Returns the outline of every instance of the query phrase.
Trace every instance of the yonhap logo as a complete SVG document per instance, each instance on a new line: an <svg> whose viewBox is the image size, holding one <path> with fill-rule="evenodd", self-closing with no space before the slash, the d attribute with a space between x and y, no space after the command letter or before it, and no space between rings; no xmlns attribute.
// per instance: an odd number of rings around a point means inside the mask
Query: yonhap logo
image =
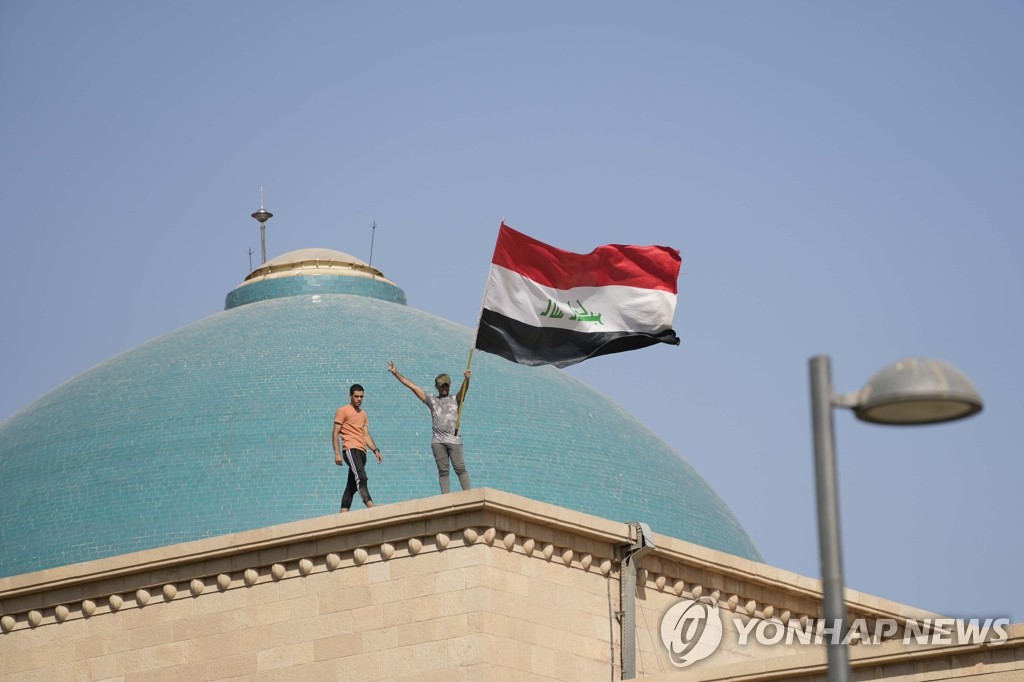
<svg viewBox="0 0 1024 682"><path fill-rule="evenodd" d="M829 621L805 617L781 619L772 617L742 616L720 611L717 601L707 596L697 599L682 599L667 610L662 619L660 629L661 639L674 666L683 668L709 657L721 646L726 626L730 629L730 641L735 647L757 646L810 646L858 644L868 646L900 641L904 646L935 645L979 645L999 646L1009 641L1010 620L1006 618L969 619L933 618L896 620L892 618L857 618L845 621Z"/></svg>
<svg viewBox="0 0 1024 682"><path fill-rule="evenodd" d="M710 599L701 600L681 600L666 612L661 623L661 635L662 641L668 651L672 664L678 667L686 667L711 655L720 645L724 633L718 604Z"/></svg>

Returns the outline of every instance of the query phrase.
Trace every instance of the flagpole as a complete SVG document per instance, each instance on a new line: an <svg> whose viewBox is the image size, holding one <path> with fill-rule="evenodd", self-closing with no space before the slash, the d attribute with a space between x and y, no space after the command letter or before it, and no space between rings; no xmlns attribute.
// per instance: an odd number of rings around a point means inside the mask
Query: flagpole
<svg viewBox="0 0 1024 682"><path fill-rule="evenodd" d="M459 435L459 426L463 407L468 389L465 382L467 381L464 377L463 387L460 391L458 406L457 417L455 427L455 435ZM468 372L471 366L475 344L470 350L466 371Z"/></svg>
<svg viewBox="0 0 1024 682"><path fill-rule="evenodd" d="M476 331L473 337L473 343L470 349L466 371L468 372L470 369L475 348L476 339L479 333L479 329L482 318L482 313L487 296L491 286L490 269L489 267L488 277L483 296L482 296ZM460 398L458 402L458 406L457 417L455 425L455 435L459 435L459 428L463 406L468 388L464 390L460 390ZM499 228L499 234L501 227L505 225L504 217L502 217ZM462 386L465 386L465 378Z"/></svg>

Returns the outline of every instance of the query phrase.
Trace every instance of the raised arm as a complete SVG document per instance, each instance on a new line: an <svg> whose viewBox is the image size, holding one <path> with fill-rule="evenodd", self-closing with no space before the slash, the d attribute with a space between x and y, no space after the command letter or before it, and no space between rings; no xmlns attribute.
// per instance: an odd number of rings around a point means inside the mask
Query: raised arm
<svg viewBox="0 0 1024 682"><path fill-rule="evenodd" d="M464 380L457 395L457 399L458 403L462 402L465 396L468 391L471 373L471 372L468 368L464 373Z"/></svg>
<svg viewBox="0 0 1024 682"><path fill-rule="evenodd" d="M426 394L421 388L399 373L393 361L389 360L388 363L388 369L391 374L414 393L422 402L426 402Z"/></svg>

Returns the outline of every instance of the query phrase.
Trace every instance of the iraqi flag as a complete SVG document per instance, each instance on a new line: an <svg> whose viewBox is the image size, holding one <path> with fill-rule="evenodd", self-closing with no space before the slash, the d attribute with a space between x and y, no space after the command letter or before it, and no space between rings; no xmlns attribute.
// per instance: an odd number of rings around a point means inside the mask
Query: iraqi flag
<svg viewBox="0 0 1024 682"><path fill-rule="evenodd" d="M501 223L485 293L475 347L520 364L568 366L596 356L643 348L657 343L680 344L671 326L675 311L680 255L675 249L658 246L604 245L587 254L578 254L551 247Z"/></svg>

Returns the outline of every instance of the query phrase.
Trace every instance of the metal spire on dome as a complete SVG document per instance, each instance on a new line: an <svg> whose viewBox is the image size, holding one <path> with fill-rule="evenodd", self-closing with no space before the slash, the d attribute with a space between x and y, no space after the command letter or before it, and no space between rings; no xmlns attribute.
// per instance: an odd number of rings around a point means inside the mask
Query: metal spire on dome
<svg viewBox="0 0 1024 682"><path fill-rule="evenodd" d="M370 253L369 258L368 265L372 267L372 261L373 249L376 226L376 222L374 221L371 226L372 231L371 236L371 240Z"/></svg>
<svg viewBox="0 0 1024 682"><path fill-rule="evenodd" d="M266 221L273 217L273 214L265 210L263 206L263 188L260 186L260 207L258 211L251 214L251 217L257 220L260 224L261 246L261 255L262 259L261 264L265 264L267 260L266 255L265 233Z"/></svg>

